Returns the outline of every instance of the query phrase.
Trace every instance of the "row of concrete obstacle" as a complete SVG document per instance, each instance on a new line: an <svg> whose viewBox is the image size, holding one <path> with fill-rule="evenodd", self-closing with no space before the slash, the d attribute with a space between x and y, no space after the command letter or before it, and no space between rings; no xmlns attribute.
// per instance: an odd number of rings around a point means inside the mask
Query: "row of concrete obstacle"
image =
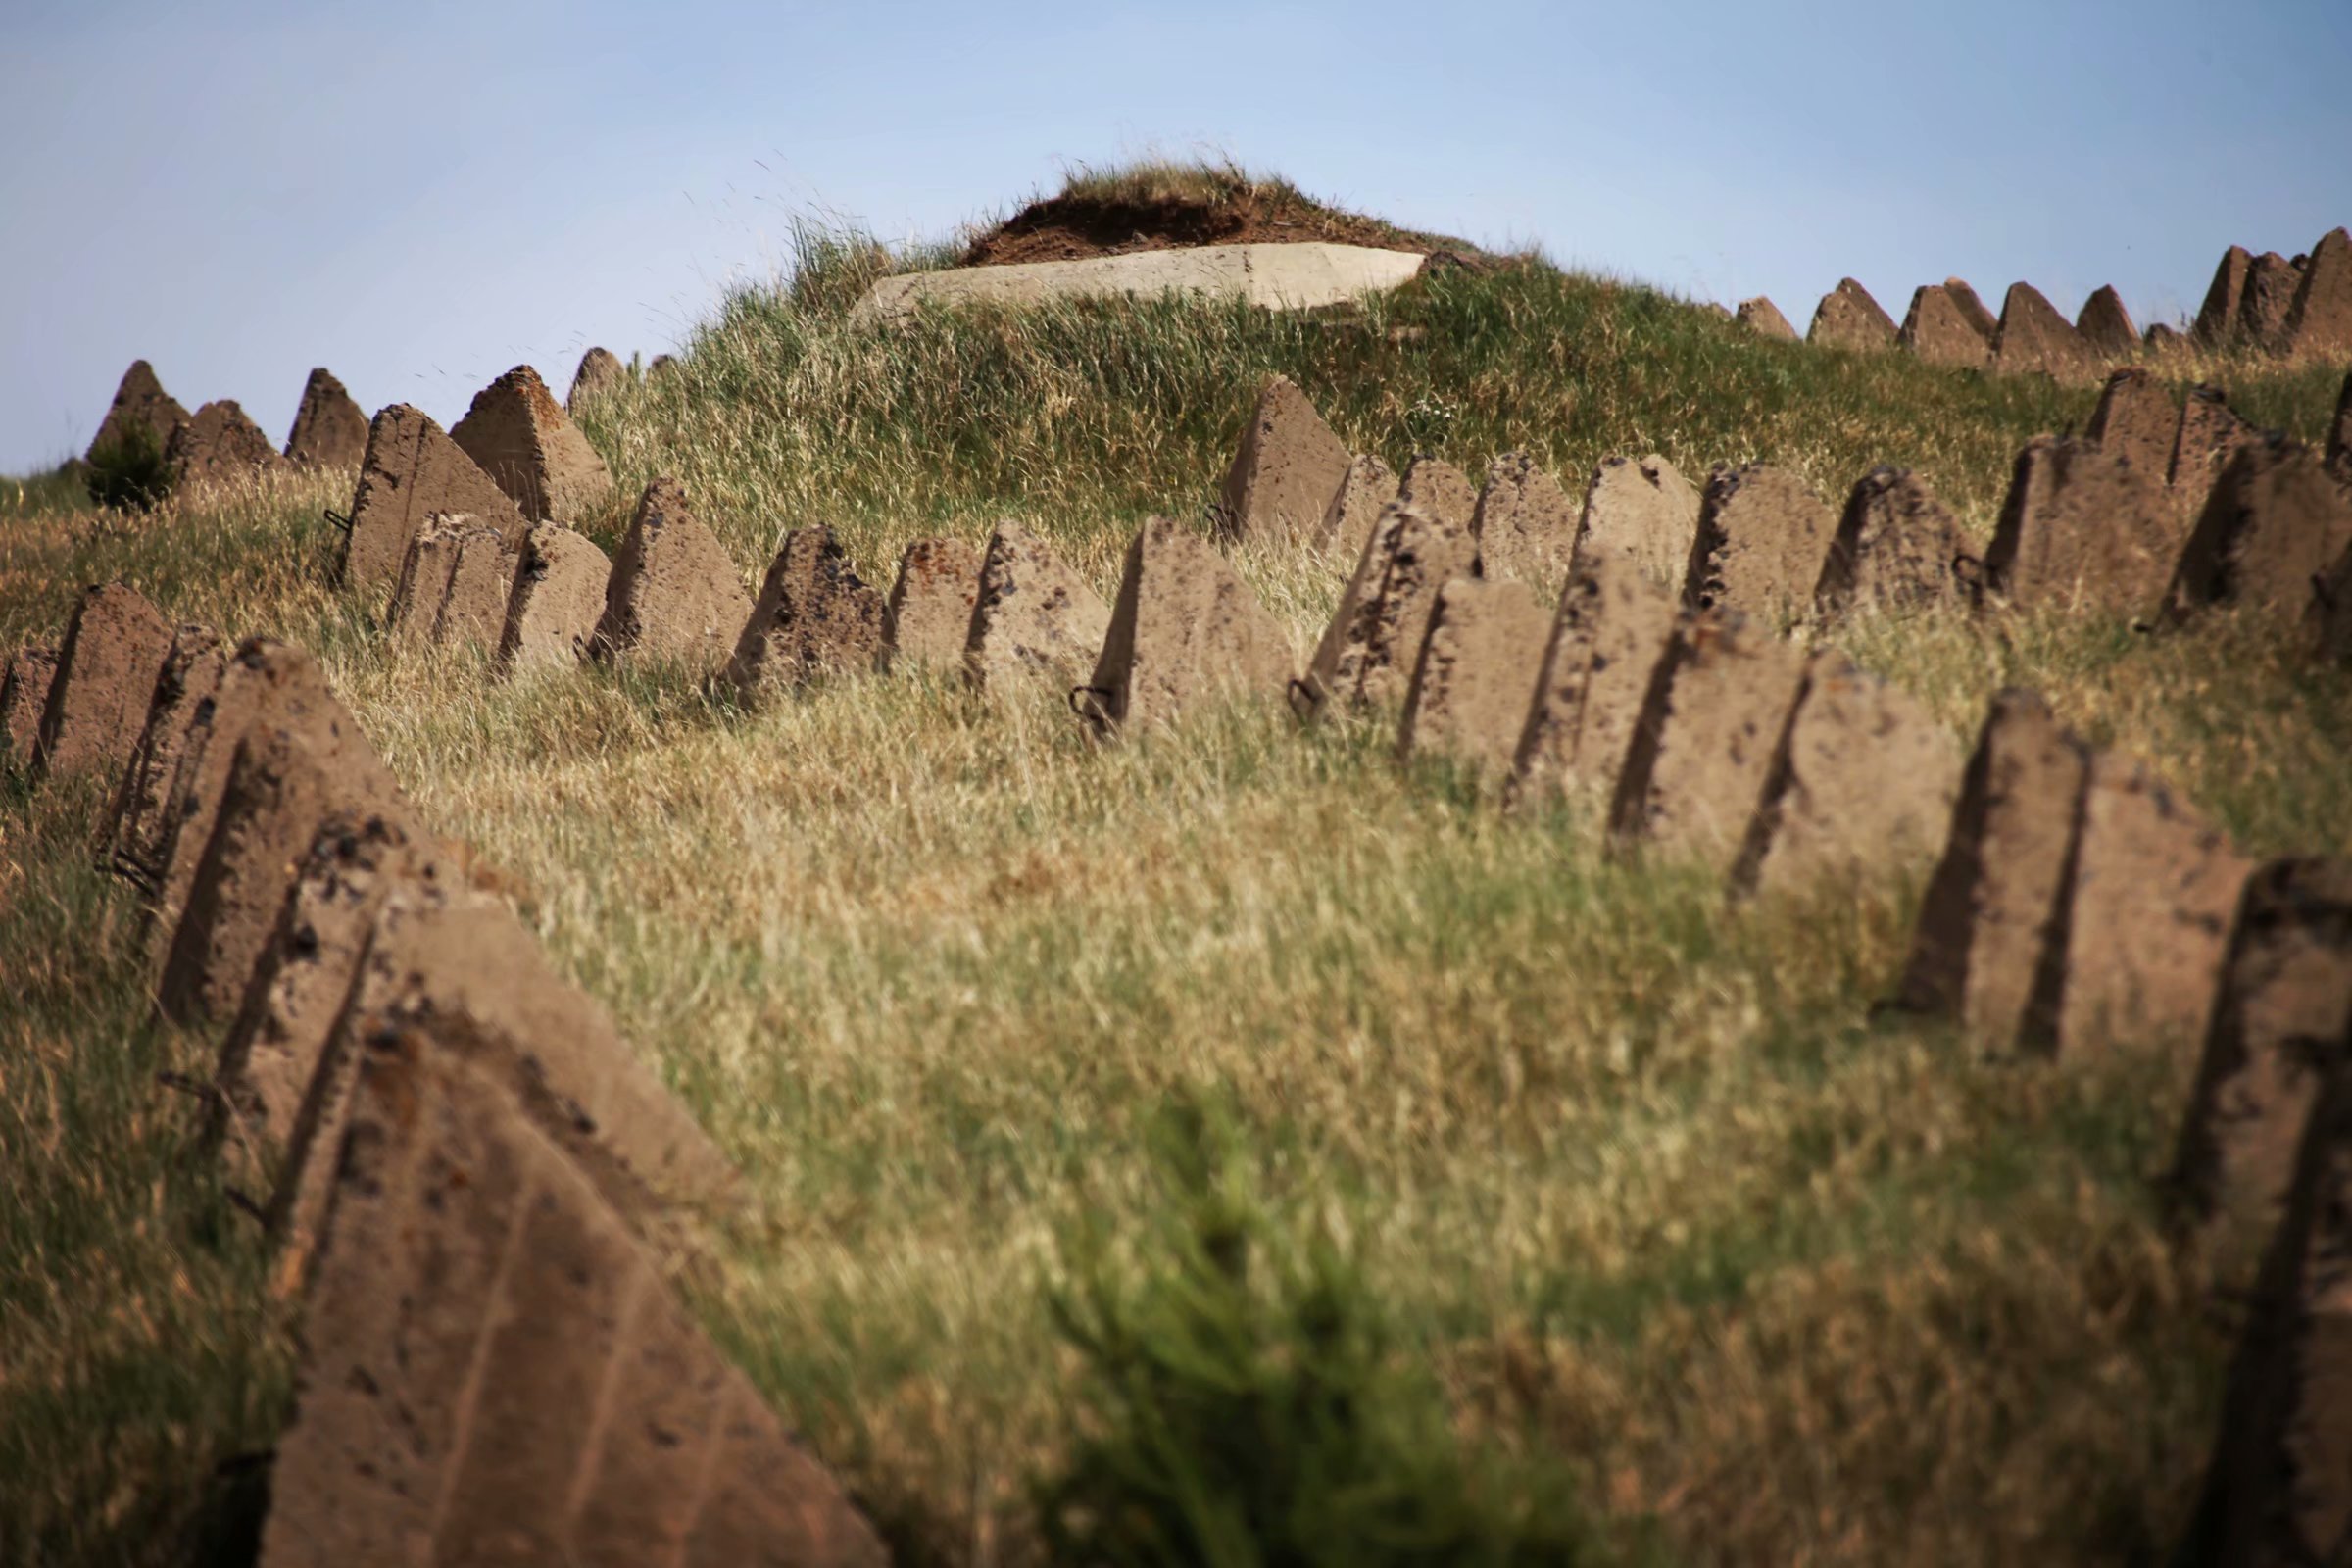
<svg viewBox="0 0 2352 1568"><path fill-rule="evenodd" d="M2119 360L2183 347L2183 334L2166 323L2151 324L2143 338L2112 285L2094 290L2071 323L2039 291L2022 282L2011 285L1997 319L1968 283L1957 278L1916 289L1900 327L1859 282L1849 277L1822 299L1810 322L1806 342L1849 350L1900 350L1935 365L2050 375L2062 381L2092 381ZM2340 227L2324 236L2309 255L2287 259L2275 253L2256 258L2234 245L2227 252L2186 340L2206 350L2248 349L2284 358L2352 362L2352 234ZM1794 341L1798 335L1771 300L1758 296L1740 305L1736 319L1766 338Z"/></svg>

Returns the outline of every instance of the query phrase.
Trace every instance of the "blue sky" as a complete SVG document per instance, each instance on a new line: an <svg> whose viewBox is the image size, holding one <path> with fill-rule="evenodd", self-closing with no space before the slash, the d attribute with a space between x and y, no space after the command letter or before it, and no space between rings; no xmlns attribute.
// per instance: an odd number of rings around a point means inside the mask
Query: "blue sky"
<svg viewBox="0 0 2352 1568"><path fill-rule="evenodd" d="M857 217L886 238L934 233L1055 180L1062 165L1149 151L1227 153L1368 212L1488 242L1540 241L1558 259L1727 302L1767 292L1801 329L1819 296L1850 272L1898 317L1914 284L1964 274L1991 301L2022 276L2071 314L2094 286L2113 281L2141 321L2192 312L2226 244L2299 252L2352 214L2352 8L2346 0L1996 0L1966 6L1826 0L1821 3L1336 5L759 5L722 0L668 5L217 0L213 5L0 0L0 471L26 471L84 446L127 362L146 356L183 404L233 396L281 441L310 366L330 366L368 409L407 400L449 421L478 387L516 362L535 363L560 391L588 343L650 354L673 346L732 280L771 276L790 216L813 208Z"/></svg>

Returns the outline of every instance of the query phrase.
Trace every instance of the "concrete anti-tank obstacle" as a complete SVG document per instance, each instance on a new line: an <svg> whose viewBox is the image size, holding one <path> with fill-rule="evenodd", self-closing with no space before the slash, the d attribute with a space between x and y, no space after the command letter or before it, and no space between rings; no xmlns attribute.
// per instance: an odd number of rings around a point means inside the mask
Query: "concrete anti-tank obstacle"
<svg viewBox="0 0 2352 1568"><path fill-rule="evenodd" d="M59 651L56 670L45 701L33 752L32 772L42 777L90 769L113 770L126 761L141 732L158 678L172 643L172 628L156 608L128 584L118 581L87 587L77 601Z"/></svg>
<svg viewBox="0 0 2352 1568"><path fill-rule="evenodd" d="M566 667L585 660L606 603L612 565L602 550L584 536L560 524L544 523L533 526L523 542L498 641L499 662L507 670L543 665Z"/></svg>
<svg viewBox="0 0 2352 1568"><path fill-rule="evenodd" d="M994 531L985 552L975 606L966 636L963 662L967 681L986 691L1012 686L1031 677L1049 676L1067 688L1084 678L1097 662L1109 627L1110 608L1042 541L1015 523L1004 522Z"/></svg>
<svg viewBox="0 0 2352 1568"><path fill-rule="evenodd" d="M1916 289L1897 336L1898 346L1924 363L1940 366L1975 368L1984 366L1989 356L1990 346L1943 285L1926 285Z"/></svg>
<svg viewBox="0 0 2352 1568"><path fill-rule="evenodd" d="M2243 247L2232 245L2225 252L2194 321L2191 335L2200 346L2210 349L2225 348L2235 339L2252 262L2251 254Z"/></svg>
<svg viewBox="0 0 2352 1568"><path fill-rule="evenodd" d="M379 412L371 422L345 538L340 576L346 590L377 597L395 588L412 540L431 514L467 514L518 546L529 525L516 506L430 417L407 405L392 405Z"/></svg>
<svg viewBox="0 0 2352 1568"><path fill-rule="evenodd" d="M722 675L738 693L748 698L771 688L790 688L823 675L873 670L883 651L885 597L857 575L828 526L791 530L773 561Z"/></svg>
<svg viewBox="0 0 2352 1568"><path fill-rule="evenodd" d="M433 624L432 641L437 646L471 645L494 654L500 647L520 561L519 555L496 529L474 526L461 536L446 594Z"/></svg>
<svg viewBox="0 0 2352 1568"><path fill-rule="evenodd" d="M2089 766L2073 850L2059 896L2059 924L2037 979L2024 1031L2026 1041L2069 1059L2119 1050L2176 1052L2187 1061L2207 1036L2232 919L2251 864L2212 826L2139 761L2101 752Z"/></svg>
<svg viewBox="0 0 2352 1568"><path fill-rule="evenodd" d="M2270 440L2241 449L2223 471L2181 551L2169 595L2171 610L2181 616L2213 604L2251 607L2298 625L2312 611L2318 585L2352 544L2352 499L2314 451L2293 441Z"/></svg>
<svg viewBox="0 0 2352 1568"><path fill-rule="evenodd" d="M1894 322L1857 280L1847 277L1820 302L1809 327L1806 341L1815 346L1866 351L1886 350L1895 346L1898 333Z"/></svg>
<svg viewBox="0 0 2352 1568"><path fill-rule="evenodd" d="M2338 399L2326 448L2326 463L2345 483L2352 483L2352 373L2348 373Z"/></svg>
<svg viewBox="0 0 2352 1568"><path fill-rule="evenodd" d="M2065 385L2097 381L2105 367L2073 325L2039 292L2027 283L2012 284L2005 299L1988 365L1995 373L2045 374Z"/></svg>
<svg viewBox="0 0 2352 1568"><path fill-rule="evenodd" d="M1452 464L1434 456L1420 455L1409 464L1398 482L1397 501L1475 536L1479 494L1465 472Z"/></svg>
<svg viewBox="0 0 2352 1568"><path fill-rule="evenodd" d="M1838 514L1793 472L1757 464L1738 468L1716 468L1706 487L1682 582L1682 600L1688 610L1732 609L1778 629L1809 611Z"/></svg>
<svg viewBox="0 0 2352 1568"><path fill-rule="evenodd" d="M503 613L505 595L492 585L485 564L504 555L504 541L497 530L462 514L428 517L411 541L387 613L387 626L400 641L418 647L436 646L443 642L442 625L461 584L461 569L470 550L473 566L462 580L466 604L461 609L479 612L486 595L496 595L496 609Z"/></svg>
<svg viewBox="0 0 2352 1568"><path fill-rule="evenodd" d="M1456 577L1441 587L1412 675L1401 719L1398 749L1400 760L1432 755L1453 759L1485 778L1500 780L1509 775L1543 669L1554 613L1525 581Z"/></svg>
<svg viewBox="0 0 2352 1568"><path fill-rule="evenodd" d="M23 646L11 656L4 674L0 674L0 763L13 770L28 770L35 751L42 715L57 672L59 653L54 647Z"/></svg>
<svg viewBox="0 0 2352 1568"><path fill-rule="evenodd" d="M330 1224L308 1301L293 1421L278 1443L259 1560L263 1568L315 1568L381 1560L668 1563L704 1568L758 1562L880 1567L885 1549L826 1470L800 1447L674 1300L651 1255L569 1151L531 1113L506 1042L485 1039L466 1015L419 1014L367 1034L346 1137L321 1162L335 1167Z"/></svg>
<svg viewBox="0 0 2352 1568"><path fill-rule="evenodd" d="M1129 546L1099 661L1077 707L1100 731L1132 730L1172 722L1190 704L1219 696L1259 695L1279 700L1293 677L1296 657L1288 634L1210 541L1172 518L1149 519Z"/></svg>
<svg viewBox="0 0 2352 1568"><path fill-rule="evenodd" d="M2198 1243L2226 1281L2239 1276L2277 1225L2291 1181L2293 1155L2322 1086L2352 1053L2352 861L2291 858L2264 864L2247 879L2224 956L2221 981L2167 1187L2178 1231Z"/></svg>
<svg viewBox="0 0 2352 1568"><path fill-rule="evenodd" d="M284 450L285 459L304 467L355 468L364 462L369 431L368 417L340 381L325 368L315 368L310 371Z"/></svg>
<svg viewBox="0 0 2352 1568"><path fill-rule="evenodd" d="M271 442L232 399L205 404L191 419L175 428L166 448L166 458L175 471L177 485L184 490L248 480L283 467L285 461Z"/></svg>
<svg viewBox="0 0 2352 1568"><path fill-rule="evenodd" d="M2150 356L2159 359L2185 351L2191 340L2179 329L2168 323L2159 322L2148 325L2143 336L2143 349Z"/></svg>
<svg viewBox="0 0 2352 1568"><path fill-rule="evenodd" d="M2199 1504L2178 1562L2279 1565L2340 1563L2352 1556L2352 1483L2342 1459L2352 1448L2352 1297L2347 1297L2345 1260L2352 1248L2352 1074L2339 1065L2325 1077L2294 1158L2288 1200L2255 1276L2250 1309L2231 1363L2220 1426Z"/></svg>
<svg viewBox="0 0 2352 1568"><path fill-rule="evenodd" d="M2352 360L2352 233L2340 226L2324 236L2313 249L2282 326L2282 351L2296 359Z"/></svg>
<svg viewBox="0 0 2352 1568"><path fill-rule="evenodd" d="M1968 590L1960 575L1966 543L1956 519L1918 476L1908 470L1880 466L1856 483L1826 553L1812 598L1817 612L1830 617L1857 609L1893 609L1961 602Z"/></svg>
<svg viewBox="0 0 2352 1568"><path fill-rule="evenodd" d="M1604 549L1623 556L1662 588L1672 590L1680 587L1697 531L1701 501L1699 493L1665 457L1654 453L1639 459L1610 456L1597 465L1587 486L1579 522L1576 550Z"/></svg>
<svg viewBox="0 0 2352 1568"><path fill-rule="evenodd" d="M1347 474L1351 456L1345 444L1333 433L1301 390L1285 377L1274 376L1264 384L1219 494L1220 530L1227 538L1278 541L1312 537L1317 533Z"/></svg>
<svg viewBox="0 0 2352 1568"><path fill-rule="evenodd" d="M1579 531L1579 510L1555 480L1525 454L1512 453L1494 460L1475 504L1472 526L1478 538L1484 570L1491 576L1522 579L1550 592L1566 570Z"/></svg>
<svg viewBox="0 0 2352 1568"><path fill-rule="evenodd" d="M882 667L891 672L910 670L959 671L977 599L985 550L969 541L944 536L913 541L904 551L898 576L885 606Z"/></svg>
<svg viewBox="0 0 2352 1568"><path fill-rule="evenodd" d="M1421 253L1318 241L1274 241L1161 249L1081 259L904 272L880 278L853 310L851 320L860 323L897 321L934 306L988 305L1017 309L1058 301L1192 295L1241 300L1271 311L1286 312L1352 305L1365 296L1394 290L1423 273L1431 259Z"/></svg>
<svg viewBox="0 0 2352 1568"><path fill-rule="evenodd" d="M190 418L186 410L164 390L150 364L142 359L133 362L123 374L108 412L84 456L91 461L104 449L122 440L135 425L151 437L158 453L168 449L173 432Z"/></svg>
<svg viewBox="0 0 2352 1568"><path fill-rule="evenodd" d="M203 624L184 624L176 629L156 681L142 731L132 750L111 813L101 863L153 888L161 874L171 836L167 813L174 778L200 715L216 701L228 656L218 633Z"/></svg>
<svg viewBox="0 0 2352 1568"><path fill-rule="evenodd" d="M1439 588L1453 577L1479 575L1477 541L1466 514L1449 516L1401 498L1384 511L1303 679L1294 693L1294 706L1304 718L1318 715L1326 706L1378 707L1402 701Z"/></svg>
<svg viewBox="0 0 2352 1568"><path fill-rule="evenodd" d="M576 369L566 397L566 413L577 413L584 400L592 400L624 383L628 372L616 356L601 346L593 346L585 352Z"/></svg>
<svg viewBox="0 0 2352 1568"><path fill-rule="evenodd" d="M1364 455L1352 459L1342 484L1325 514L1318 537L1325 548L1348 561L1358 560L1384 509L1398 498L1399 478L1378 456Z"/></svg>
<svg viewBox="0 0 2352 1568"><path fill-rule="evenodd" d="M1941 286L1964 319L1984 342L1988 351L1998 329L1998 319L1984 303L1972 285L1959 277L1947 277Z"/></svg>
<svg viewBox="0 0 2352 1568"><path fill-rule="evenodd" d="M474 397L466 416L450 429L450 439L513 500L524 517L532 521L575 521L604 504L613 485L604 462L570 420L530 366L514 367Z"/></svg>
<svg viewBox="0 0 2352 1568"><path fill-rule="evenodd" d="M1766 339L1776 341L1797 341L1797 334L1785 316L1768 297L1756 296L1739 304L1735 318L1739 324Z"/></svg>
<svg viewBox="0 0 2352 1568"><path fill-rule="evenodd" d="M1532 807L1573 796L1587 797L1605 805L1612 795L1645 702L1652 673L1664 656L1678 620L1673 603L1638 564L1619 552L1588 543L1581 546L1559 604L1513 761L1510 798L1515 806Z"/></svg>
<svg viewBox="0 0 2352 1568"><path fill-rule="evenodd" d="M2288 259L2273 251L2252 259L2239 307L2236 337L2240 342L2268 353L2279 353L2285 348L2287 320L2302 278Z"/></svg>
<svg viewBox="0 0 2352 1568"><path fill-rule="evenodd" d="M2084 438L2108 455L2126 461L2142 473L2152 475L2169 484L2171 459L2178 437L2181 412L2165 386L2143 368L2130 367L2111 372L2084 431Z"/></svg>
<svg viewBox="0 0 2352 1568"><path fill-rule="evenodd" d="M2088 296L2076 320L2077 332L2093 352L2110 360L2131 357L2140 348L2140 334L2113 285L2103 285Z"/></svg>
<svg viewBox="0 0 2352 1568"><path fill-rule="evenodd" d="M1732 870L1759 807L1774 757L1801 690L1805 667L1802 654L1737 610L1715 610L1682 616L1650 680L1611 803L1608 836L1617 849L1648 848L1698 860L1723 878Z"/></svg>
<svg viewBox="0 0 2352 1568"><path fill-rule="evenodd" d="M675 660L703 669L715 668L728 658L754 607L719 540L689 510L682 485L666 475L649 482L612 564L605 606L591 641L592 651L603 660L643 659Z"/></svg>
<svg viewBox="0 0 2352 1568"><path fill-rule="evenodd" d="M2059 926L2065 869L2072 857L2090 759L2088 747L2060 725L2041 699L2032 692L2009 688L1995 695L1967 766L1942 854L1926 891L1899 998L1906 1009L1957 1020L1973 1040L1998 1050L2013 1049L2022 1035L2040 966Z"/></svg>
<svg viewBox="0 0 2352 1568"><path fill-rule="evenodd" d="M2040 436L2021 450L1984 564L1986 586L1993 595L2020 609L2049 607L2143 617L2153 614L2163 599L2187 532L2187 520L2157 475L2105 447L2078 439Z"/></svg>
<svg viewBox="0 0 2352 1568"><path fill-rule="evenodd" d="M1764 778L1757 808L1728 881L1734 897L1806 891L1828 880L1847 885L1932 860L1950 822L1965 761L1958 741L1904 690L1858 668L1843 654L1822 649L1808 660L1797 701Z"/></svg>

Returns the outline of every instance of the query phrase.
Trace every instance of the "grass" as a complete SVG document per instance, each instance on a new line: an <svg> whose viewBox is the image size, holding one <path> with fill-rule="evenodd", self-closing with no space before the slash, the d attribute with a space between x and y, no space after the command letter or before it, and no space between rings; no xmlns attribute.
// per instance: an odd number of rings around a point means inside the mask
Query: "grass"
<svg viewBox="0 0 2352 1568"><path fill-rule="evenodd" d="M1518 820L1441 768L1398 769L1377 722L1296 730L1277 712L1238 707L1108 751L1086 745L1050 690L989 700L920 679L839 681L751 713L708 701L674 671L578 672L500 684L467 653L398 657L324 582L335 483L295 476L124 519L50 503L0 517L0 645L56 627L79 583L125 574L176 616L304 640L430 817L480 847L563 969L605 1002L749 1177L759 1207L698 1304L723 1344L839 1467L909 1561L1001 1563L1045 1556L1036 1490L1118 1435L1104 1369L1057 1327L1054 1303L1098 1284L1117 1303L1153 1300L1183 1218L1153 1133L1184 1106L1215 1102L1267 1257L1337 1255L1379 1320L1369 1387L1425 1377L1441 1416L1399 1421L1413 1461L1571 1477L1613 1535L1713 1562L2151 1561L2178 1533L2211 1433L2228 1335L2200 1277L2162 1246L2151 1197L2187 1087L2179 1052L2069 1070L1973 1057L1938 1028L1878 1012L1901 965L1919 868L1803 902L1734 910L1686 869L1608 861L1575 811ZM1694 476L1716 462L1783 462L1833 495L1880 461L1919 468L1982 537L2024 438L2086 419L2092 394L1764 343L1656 293L1530 266L1441 273L1348 317L1297 319L1199 304L930 316L897 331L851 326L852 269L895 265L851 240L786 287L729 298L668 376L598 401L583 423L623 483L589 530L610 544L646 476L676 471L749 575L790 526L832 522L866 575L885 582L906 540L1022 519L1105 589L1136 520L1208 501L1262 374L1291 374L1356 449L1484 463L1518 447L1573 482L1604 453L1661 451ZM0 805L0 1190L30 1197L0 1214L1 1557L54 1562L165 1561L235 1530L217 1467L270 1441L287 1354L242 1223L175 1142L180 1108L151 1073L201 1064L202 1044L145 1030L127 896L86 868L96 795L21 789ZM2033 683L2088 734L2146 756L2257 854L2352 850L2352 680L2298 667L2263 627L2218 619L2188 636L1929 613L1860 622L1846 642L1964 730L1997 683ZM1258 546L1240 566L1305 646L1337 598L1340 565L1309 551ZM2219 365L2250 416L2313 438L2334 406L2328 376Z"/></svg>

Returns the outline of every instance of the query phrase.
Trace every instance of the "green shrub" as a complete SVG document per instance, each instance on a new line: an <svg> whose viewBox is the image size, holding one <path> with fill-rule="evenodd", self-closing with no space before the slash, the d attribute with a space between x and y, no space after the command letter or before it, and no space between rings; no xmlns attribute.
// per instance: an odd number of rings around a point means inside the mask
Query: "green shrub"
<svg viewBox="0 0 2352 1568"><path fill-rule="evenodd" d="M1083 1361L1078 1440L1062 1470L1038 1485L1041 1533L1054 1562L1258 1565L1591 1564L1615 1558L1578 1503L1573 1480L1559 1461L1520 1460L1457 1438L1436 1378L1393 1340L1382 1309L1348 1250L1322 1224L1299 1240L1278 1228L1251 1193L1219 1113L1186 1102L1159 1120L1152 1153L1166 1199L1135 1263L1121 1265L1100 1227L1081 1236L1069 1250L1071 1284L1051 1298L1056 1325Z"/></svg>
<svg viewBox="0 0 2352 1568"><path fill-rule="evenodd" d="M175 474L166 457L162 439L142 420L124 420L115 434L95 444L88 455L84 481L91 500L99 506L122 510L146 510L164 499L172 489Z"/></svg>

